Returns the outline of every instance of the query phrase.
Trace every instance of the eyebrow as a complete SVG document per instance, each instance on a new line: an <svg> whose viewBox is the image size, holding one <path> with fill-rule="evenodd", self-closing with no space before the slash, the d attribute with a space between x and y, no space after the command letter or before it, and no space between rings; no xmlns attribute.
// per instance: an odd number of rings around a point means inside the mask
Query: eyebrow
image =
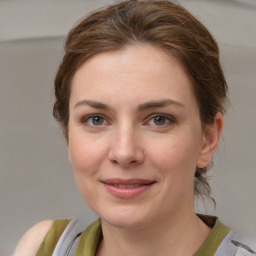
<svg viewBox="0 0 256 256"><path fill-rule="evenodd" d="M182 108L186 107L181 103L170 99L163 99L165 100L155 101L151 101L144 103L140 105L139 104L138 110L141 111L152 108L155 108L166 107L170 105L174 105L180 107L184 107Z"/></svg>
<svg viewBox="0 0 256 256"><path fill-rule="evenodd" d="M109 109L111 108L107 105L103 103L95 101L89 100L80 100L82 101L78 101L74 106L74 108L75 108L79 106L87 105L94 108L99 109Z"/></svg>
<svg viewBox="0 0 256 256"><path fill-rule="evenodd" d="M174 105L180 107L185 107L182 103L169 99L163 99L165 100L155 101L151 101L143 103L138 106L138 110L141 111L149 109L154 108L166 107L170 105ZM112 108L106 104L99 102L85 99L85 100L78 101L74 106L74 108L78 107L79 106L87 105L93 108L100 109L108 110Z"/></svg>

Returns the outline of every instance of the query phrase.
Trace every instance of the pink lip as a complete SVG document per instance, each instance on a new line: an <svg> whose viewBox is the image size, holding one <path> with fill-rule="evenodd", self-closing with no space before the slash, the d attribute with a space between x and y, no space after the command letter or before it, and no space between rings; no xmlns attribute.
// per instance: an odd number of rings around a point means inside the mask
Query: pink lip
<svg viewBox="0 0 256 256"><path fill-rule="evenodd" d="M155 182L156 181L141 179L127 179L129 180L118 179L114 178L116 179L111 179L103 180L101 181L108 192L112 195L118 198L125 199L131 199L136 197L142 194L152 187ZM132 188L131 185L136 185ZM129 187L124 187L127 186Z"/></svg>

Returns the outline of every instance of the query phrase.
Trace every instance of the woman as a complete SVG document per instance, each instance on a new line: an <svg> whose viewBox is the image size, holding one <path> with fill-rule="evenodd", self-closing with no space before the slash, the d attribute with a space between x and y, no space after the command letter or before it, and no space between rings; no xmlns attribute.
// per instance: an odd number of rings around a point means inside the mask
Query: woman
<svg viewBox="0 0 256 256"><path fill-rule="evenodd" d="M196 215L194 209L194 196L210 196L210 188L206 178L207 167L217 147L223 126L223 116L227 90L226 82L219 61L218 46L210 34L202 24L181 7L166 1L125 1L93 13L80 22L69 34L65 48L66 52L55 79L55 95L54 116L60 122L67 142L70 160L73 166L75 178L80 192L89 206L99 216L99 220L85 229L73 220L42 221L26 233L17 247L15 255L98 255L176 255L253 255L254 251L234 239L234 232L225 226L215 217Z"/></svg>

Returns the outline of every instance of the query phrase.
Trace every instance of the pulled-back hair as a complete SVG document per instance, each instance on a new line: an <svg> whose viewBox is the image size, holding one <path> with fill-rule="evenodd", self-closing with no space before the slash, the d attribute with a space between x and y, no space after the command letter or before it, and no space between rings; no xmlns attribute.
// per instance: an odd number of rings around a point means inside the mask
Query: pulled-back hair
<svg viewBox="0 0 256 256"><path fill-rule="evenodd" d="M66 40L65 49L65 53L55 79L55 92L56 100L53 110L54 117L59 121L66 137L68 140L69 106L69 100L70 96L72 79L77 69L87 60L91 57L99 53L113 50L117 50L130 45L147 44L157 47L166 51L166 53L174 55L183 65L192 82L195 96L199 107L202 127L213 122L216 115L219 112L223 113L225 102L227 95L227 86L219 60L219 51L218 46L210 33L201 23L182 7L166 0L143 0L139 1L125 1L94 12L85 17L81 22L70 31ZM206 177L207 167L195 170L195 195L210 195L210 187Z"/></svg>

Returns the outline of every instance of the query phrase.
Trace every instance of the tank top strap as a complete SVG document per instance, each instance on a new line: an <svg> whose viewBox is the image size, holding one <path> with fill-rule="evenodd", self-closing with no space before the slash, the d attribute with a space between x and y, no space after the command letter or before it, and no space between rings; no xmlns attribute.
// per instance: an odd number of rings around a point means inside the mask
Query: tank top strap
<svg viewBox="0 0 256 256"><path fill-rule="evenodd" d="M59 240L64 231L71 220L72 219L55 219L51 227L46 235L44 240L36 256L47 256L52 255Z"/></svg>

